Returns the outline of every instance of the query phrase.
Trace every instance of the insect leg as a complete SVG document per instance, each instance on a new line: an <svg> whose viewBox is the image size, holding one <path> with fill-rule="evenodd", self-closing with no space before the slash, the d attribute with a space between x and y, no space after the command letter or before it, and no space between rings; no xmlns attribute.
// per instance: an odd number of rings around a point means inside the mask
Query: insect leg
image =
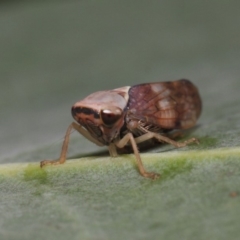
<svg viewBox="0 0 240 240"><path fill-rule="evenodd" d="M175 132L170 132L168 134L167 132L165 136L169 137L171 139L175 139L184 137L184 132L180 130L179 130Z"/></svg>
<svg viewBox="0 0 240 240"><path fill-rule="evenodd" d="M183 142L177 142L167 137L157 133L151 132L147 132L147 133L136 138L135 139L136 143L140 143L148 140L154 138L160 141L161 142L165 142L170 144L174 146L179 148L180 147L184 147L189 144L191 143L195 143L199 144L199 142L196 138L192 138L187 140Z"/></svg>
<svg viewBox="0 0 240 240"><path fill-rule="evenodd" d="M133 136L132 133L127 133L124 137L114 144L118 147L121 148L122 148L129 142L131 143L137 162L137 163L140 174L144 177L155 179L157 179L159 176L159 174L152 172L147 172L144 167L138 150L137 145Z"/></svg>
<svg viewBox="0 0 240 240"><path fill-rule="evenodd" d="M118 156L115 144L111 143L108 147L109 153L111 157L117 157Z"/></svg>
<svg viewBox="0 0 240 240"><path fill-rule="evenodd" d="M74 123L70 124L66 132L63 143L60 157L58 158L60 159L54 160L44 160L40 162L40 167L42 167L46 165L52 165L63 164L66 160L66 154L68 149L69 139L70 134L72 129L73 129L73 124Z"/></svg>
<svg viewBox="0 0 240 240"><path fill-rule="evenodd" d="M74 122L70 124L66 132L63 143L61 153L59 159L55 160L44 160L40 162L40 167L42 167L46 165L52 165L63 164L66 160L66 156L68 148L69 140L70 135L72 130L73 129L77 130L77 131L89 140L96 144L100 146L102 146L102 144L95 139L91 137L89 133L80 125Z"/></svg>

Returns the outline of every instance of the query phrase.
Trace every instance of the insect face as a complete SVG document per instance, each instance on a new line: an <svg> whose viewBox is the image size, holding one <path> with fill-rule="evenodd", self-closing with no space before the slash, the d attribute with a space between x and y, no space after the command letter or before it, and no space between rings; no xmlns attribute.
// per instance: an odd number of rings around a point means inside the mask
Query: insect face
<svg viewBox="0 0 240 240"><path fill-rule="evenodd" d="M72 108L72 114L75 120L79 123L95 138L103 144L108 145L119 136L119 132L122 127L124 123L125 110L128 99L128 86L123 88L107 91L98 92L90 95L84 99L74 104Z"/></svg>

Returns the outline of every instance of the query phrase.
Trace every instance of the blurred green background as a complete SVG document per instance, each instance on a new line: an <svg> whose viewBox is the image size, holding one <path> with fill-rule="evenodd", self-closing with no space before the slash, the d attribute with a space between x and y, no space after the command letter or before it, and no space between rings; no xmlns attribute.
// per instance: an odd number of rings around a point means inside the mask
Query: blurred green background
<svg viewBox="0 0 240 240"><path fill-rule="evenodd" d="M190 79L199 88L203 101L203 112L196 128L192 134L200 138L210 138L217 142L214 146L200 145L199 149L235 147L240 145L240 98L239 94L240 86L240 24L240 1L228 0L191 1L187 0L139 1L110 1L106 0L72 1L50 1L6 1L0 3L0 110L1 114L0 123L0 163L37 162L44 158L56 158L67 127L73 120L70 113L72 104L95 91L148 82L174 80L182 78ZM73 133L69 153L72 157L77 154L91 155L100 149L79 135ZM17 216L23 215L27 218L34 219L31 213L26 214L26 205L20 212L8 205L12 200L13 206L23 206L10 193L19 188L15 185L8 189L9 182L4 182L4 188L8 193L2 208ZM201 231L187 230L182 239L192 239L196 232L199 239L221 239L227 239L228 231L221 235L218 228L201 236ZM94 210L85 225L100 229L95 235L85 231L85 239L107 239L103 229L107 230L107 225L89 224L96 214ZM134 239L144 239L149 236L156 239L159 234L153 223L150 235L142 228L146 235L139 231ZM237 239L237 229L233 223L239 222L239 218L232 219L230 214L229 226L234 226L229 239ZM164 188L162 195L154 200L163 199L162 209L171 209L172 205L164 197ZM161 234L166 238L170 234L175 240L181 227L173 235L171 227ZM28 237L23 234L21 239L32 239L37 230L42 231L41 226L29 232ZM11 232L18 224L4 215ZM64 222L59 226L58 239L65 239L67 235L59 230L64 230ZM238 158L235 154L232 169L239 169ZM17 239L16 234L7 232L4 239ZM77 219L72 226L75 233L82 220ZM138 189L139 182L133 183L140 193L147 183L143 183ZM204 216L200 216L201 228L209 224L204 221ZM128 186L125 177L121 191L125 191ZM172 208L182 213L184 217L180 214L179 221L188 217L177 208ZM209 226L221 227L226 223L214 225L215 217ZM190 200L191 203L201 198L201 194L197 195ZM96 190L90 176L89 188ZM76 206L78 200L74 199L68 204ZM157 183L147 194L154 194ZM113 229L123 233L122 225ZM240 189L234 178L234 190ZM28 186L21 185L20 189L24 192ZM52 233L48 228L48 239L55 239L50 237ZM127 199L131 199L133 193L126 194ZM45 214L42 201L40 209ZM40 202L31 205L34 209ZM207 172L216 168L205 168ZM209 209L215 205L210 201ZM69 238L78 239L77 234ZM173 221L169 218L167 226ZM111 189L117 191L114 184ZM133 202L127 207L132 208ZM48 193L54 190L48 188ZM95 220L101 222L102 218ZM112 222L111 216L108 223ZM43 235L38 235L40 240ZM23 194L23 198L29 195ZM104 195L100 201L104 201ZM182 228L188 229L188 225ZM63 187L59 184L58 189ZM55 189L57 196L59 192Z"/></svg>
<svg viewBox="0 0 240 240"><path fill-rule="evenodd" d="M240 109L235 104L239 100L240 74L239 62L240 58L240 20L239 11L240 3L236 1L171 1L43 1L3 2L0 6L0 54L1 58L0 71L1 86L0 90L1 102L0 106L1 116L0 120L1 130L0 161L30 161L26 156L13 160L12 157L22 152L34 150L43 146L61 141L67 127L72 120L70 112L72 104L81 99L92 92L145 82L172 80L182 78L189 78L199 87L203 100L203 113L199 123L204 126L211 123L213 128L221 115L220 110L225 110L229 108ZM90 152L96 146L83 140L84 147L76 150L83 152ZM48 153L45 157L55 157L53 153ZM31 156L32 161L38 160L38 156ZM217 110L219 118L215 116Z"/></svg>

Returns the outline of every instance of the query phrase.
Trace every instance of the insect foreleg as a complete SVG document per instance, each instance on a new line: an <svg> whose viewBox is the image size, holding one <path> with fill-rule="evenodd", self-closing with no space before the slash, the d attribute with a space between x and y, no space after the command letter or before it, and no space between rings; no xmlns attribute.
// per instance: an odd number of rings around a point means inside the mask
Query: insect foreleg
<svg viewBox="0 0 240 240"><path fill-rule="evenodd" d="M137 144L148 140L154 138L161 142L169 143L170 144L174 146L179 148L180 147L184 147L189 144L191 143L195 143L199 144L199 142L196 138L192 138L187 140L183 142L177 142L167 137L157 133L152 132L148 132L134 139Z"/></svg>
<svg viewBox="0 0 240 240"><path fill-rule="evenodd" d="M111 143L108 147L109 153L111 157L117 157L118 156L115 144Z"/></svg>
<svg viewBox="0 0 240 240"><path fill-rule="evenodd" d="M133 136L132 133L127 133L123 138L116 142L115 141L115 145L119 148L122 148L130 142L134 152L136 158L139 171L142 176L149 178L155 179L159 177L159 174L151 172L147 172L144 167L138 150L137 145Z"/></svg>
<svg viewBox="0 0 240 240"><path fill-rule="evenodd" d="M70 124L66 132L63 143L61 153L59 159L55 160L44 160L40 162L40 167L42 167L46 165L52 165L63 164L66 160L66 156L68 148L69 140L70 135L71 131L74 127L73 123L71 124Z"/></svg>
<svg viewBox="0 0 240 240"><path fill-rule="evenodd" d="M61 153L59 159L55 160L44 160L40 162L40 166L42 167L46 165L52 165L63 164L66 160L66 156L68 148L70 135L73 128L89 140L96 144L100 146L104 145L103 144L99 142L90 135L82 126L74 122L70 124L66 132L63 143Z"/></svg>

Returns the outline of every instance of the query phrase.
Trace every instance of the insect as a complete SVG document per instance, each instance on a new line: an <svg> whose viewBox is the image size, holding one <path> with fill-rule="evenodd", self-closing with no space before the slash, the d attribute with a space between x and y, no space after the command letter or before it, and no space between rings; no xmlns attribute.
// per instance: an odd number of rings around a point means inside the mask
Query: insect
<svg viewBox="0 0 240 240"><path fill-rule="evenodd" d="M138 149L137 145L152 139L171 144L176 147L183 147L193 142L198 143L197 138L192 138L182 142L177 142L166 135L169 131L177 129L187 129L193 127L200 115L202 106L201 99L198 90L189 80L181 79L181 80L165 82L147 83L137 85L124 87L106 91L100 91L92 94L74 104L71 109L72 115L76 122L71 123L66 132L61 153L60 158L56 160L45 160L41 162L41 166L56 164L61 164L65 162L69 141L69 134L73 128L89 140L99 146L107 145L111 157L117 157L117 149L124 148L127 144L132 147L140 174L144 177L155 179L158 178L159 174L145 170Z"/></svg>

